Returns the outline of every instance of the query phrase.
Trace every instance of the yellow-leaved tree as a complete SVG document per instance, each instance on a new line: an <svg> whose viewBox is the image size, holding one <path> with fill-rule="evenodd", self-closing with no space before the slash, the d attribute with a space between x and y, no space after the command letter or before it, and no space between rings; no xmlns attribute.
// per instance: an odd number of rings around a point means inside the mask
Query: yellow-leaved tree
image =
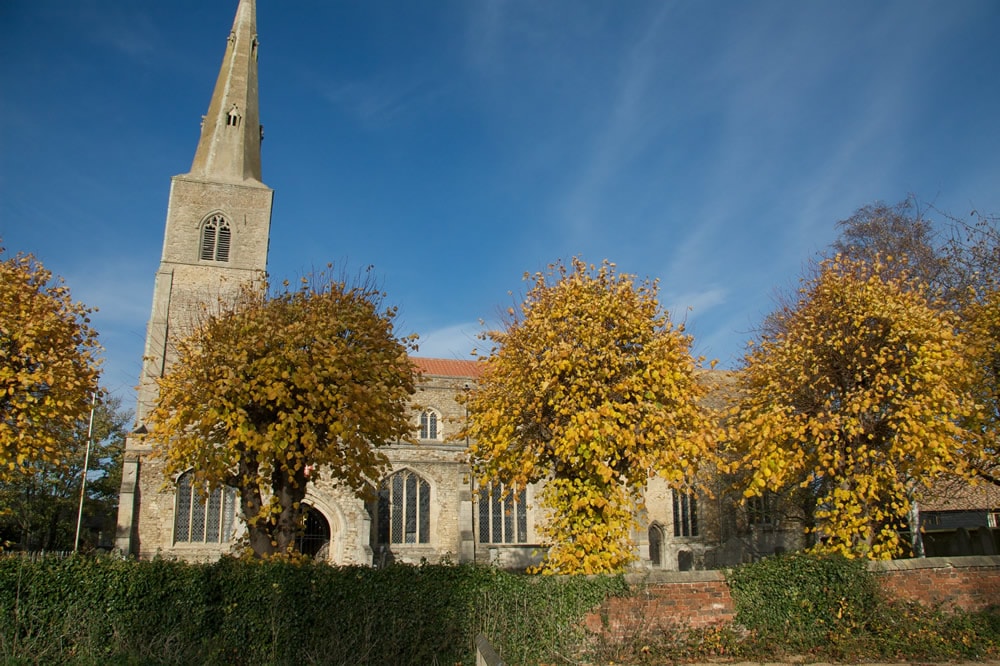
<svg viewBox="0 0 1000 666"><path fill-rule="evenodd" d="M982 438L979 459L973 462L977 475L995 485L1000 485L1000 287L994 285L981 291L978 299L970 300L964 311L964 325L970 341L971 356L976 373L972 383L974 395L981 408L969 428Z"/></svg>
<svg viewBox="0 0 1000 666"><path fill-rule="evenodd" d="M656 281L637 282L633 276L617 273L614 265L605 261L598 268L575 258L568 265L557 263L527 279L533 283L517 313L512 308L504 328L486 335L494 344L477 387L466 397L470 419L464 434L470 436L470 459L480 484L503 483L507 492L516 492L531 483L545 481L540 500L548 519L540 529L550 546L540 570L545 573L601 573L621 570L634 558L630 536L643 489L652 475L659 473L675 488L688 490L700 483L699 468L715 459L712 426L700 404L705 391L696 378L698 363L689 353L690 340L659 305Z"/></svg>
<svg viewBox="0 0 1000 666"><path fill-rule="evenodd" d="M384 474L389 464L380 446L413 436L408 401L414 390L414 367L408 356L414 340L395 336L393 325L396 308L383 306L384 295L366 279L353 284L324 275L268 296L266 287L246 287L235 304L208 318L193 334L178 344L178 360L159 382L160 400L150 416L150 436L164 461L167 476L191 469L195 480L210 490L227 484L239 490L242 515L248 527L249 546L257 556L292 554L303 519L306 484L324 474L360 493Z"/></svg>
<svg viewBox="0 0 1000 666"><path fill-rule="evenodd" d="M804 282L798 303L779 311L780 322L750 349L740 374L741 395L727 434L738 468L747 478L746 498L799 486L810 497L816 549L876 559L891 558L901 552L900 530L907 519L914 491L945 472L971 478L977 439L962 425L977 412L969 393L970 365L965 340L958 334L954 312L938 306L925 290L907 282L905 275L891 278L879 259L860 261L838 256L821 263L817 276Z"/></svg>
<svg viewBox="0 0 1000 666"><path fill-rule="evenodd" d="M60 465L66 454L66 433L72 431L90 410L93 396L98 389L98 345L96 332L89 325L90 310L72 299L68 287L31 255L18 254L0 262L0 484L35 474L39 466Z"/></svg>

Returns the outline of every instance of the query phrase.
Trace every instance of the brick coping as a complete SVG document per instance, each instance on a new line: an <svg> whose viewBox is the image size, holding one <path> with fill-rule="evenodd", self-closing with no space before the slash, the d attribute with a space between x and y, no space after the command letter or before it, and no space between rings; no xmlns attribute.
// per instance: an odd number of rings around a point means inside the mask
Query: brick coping
<svg viewBox="0 0 1000 666"><path fill-rule="evenodd" d="M962 569L983 567L990 568L1000 568L1000 555L992 556L975 555L968 556L920 558L885 561L869 561L869 569L875 572L886 572L931 569Z"/></svg>
<svg viewBox="0 0 1000 666"><path fill-rule="evenodd" d="M1000 568L1000 555L961 556L920 558L884 561L880 560L868 561L868 568L874 572L886 572L931 569L962 569L983 567L990 568ZM694 570L685 572L665 570L634 571L625 574L624 578L629 585L644 584L663 584L718 582L725 582L725 570Z"/></svg>

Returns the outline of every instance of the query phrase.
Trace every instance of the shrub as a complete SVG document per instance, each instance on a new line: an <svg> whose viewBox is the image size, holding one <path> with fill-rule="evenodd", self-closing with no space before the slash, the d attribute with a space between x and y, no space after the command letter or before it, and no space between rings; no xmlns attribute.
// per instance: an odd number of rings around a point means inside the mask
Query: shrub
<svg viewBox="0 0 1000 666"><path fill-rule="evenodd" d="M795 650L810 650L859 631L866 631L874 620L880 603L877 582L863 560L853 560L837 555L823 556L801 553L768 558L727 571L727 579L737 612L736 621L763 637L775 637Z"/></svg>

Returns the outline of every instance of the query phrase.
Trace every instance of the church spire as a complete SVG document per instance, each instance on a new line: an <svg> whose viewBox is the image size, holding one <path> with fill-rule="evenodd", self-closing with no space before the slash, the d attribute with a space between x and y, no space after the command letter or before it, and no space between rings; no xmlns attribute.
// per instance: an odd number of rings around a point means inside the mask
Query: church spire
<svg viewBox="0 0 1000 666"><path fill-rule="evenodd" d="M191 170L192 175L227 181L261 181L261 153L262 127L259 122L256 16L256 0L240 0L232 30L229 36L225 54L207 114L203 120L201 134Z"/></svg>

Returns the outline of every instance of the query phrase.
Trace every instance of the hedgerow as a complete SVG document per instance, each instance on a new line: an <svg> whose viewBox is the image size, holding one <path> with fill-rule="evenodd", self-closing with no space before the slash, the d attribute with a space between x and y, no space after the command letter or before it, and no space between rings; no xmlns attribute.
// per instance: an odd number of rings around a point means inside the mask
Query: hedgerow
<svg viewBox="0 0 1000 666"><path fill-rule="evenodd" d="M277 561L248 561L225 558L213 564L193 564L164 560L141 562L99 558L73 557L33 561L17 558L0 558L0 660L38 662L177 664L473 664L475 636L482 631L511 663L537 663L582 649L581 617L609 595L626 592L622 577L529 577L472 565L395 565L382 569Z"/></svg>
<svg viewBox="0 0 1000 666"><path fill-rule="evenodd" d="M653 625L636 616L634 631L587 637L582 618L610 595L642 594L642 587L630 590L622 577L545 577L517 575L493 568L468 565L394 565L381 569L279 561L248 561L225 558L213 564L191 564L168 560L141 561L80 557L34 560L0 557L0 663L151 664L349 664L354 665L473 664L475 635L484 633L508 663L522 665L580 663L657 664L725 659L771 661L795 656L820 661L932 661L971 660L1000 657L1000 607L973 614L884 601L874 576L859 561L797 554L764 560L726 572L737 613L736 622L702 629Z"/></svg>

